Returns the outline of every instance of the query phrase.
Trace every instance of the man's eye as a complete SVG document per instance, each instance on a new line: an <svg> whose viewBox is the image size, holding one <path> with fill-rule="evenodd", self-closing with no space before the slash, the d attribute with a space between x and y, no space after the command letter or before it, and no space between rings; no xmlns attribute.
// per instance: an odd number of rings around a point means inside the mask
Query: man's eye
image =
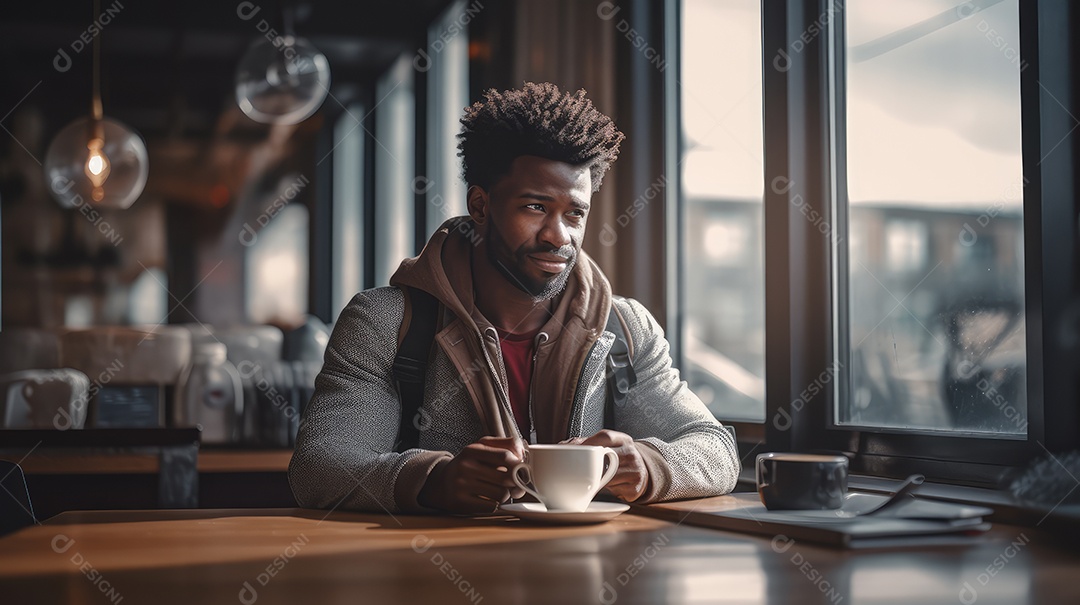
<svg viewBox="0 0 1080 605"><path fill-rule="evenodd" d="M586 215L584 211L582 210L574 210L570 212L571 215L580 218L584 218Z"/></svg>
<svg viewBox="0 0 1080 605"><path fill-rule="evenodd" d="M525 206L528 208L542 211L544 210L544 206L542 204L538 203L532 203Z"/></svg>

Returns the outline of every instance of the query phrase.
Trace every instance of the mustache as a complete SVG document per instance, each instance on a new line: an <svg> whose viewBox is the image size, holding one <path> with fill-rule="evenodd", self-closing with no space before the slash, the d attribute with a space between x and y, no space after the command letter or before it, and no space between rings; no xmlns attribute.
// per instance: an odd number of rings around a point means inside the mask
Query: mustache
<svg viewBox="0 0 1080 605"><path fill-rule="evenodd" d="M528 249L522 249L520 253L523 255L538 254L546 254L559 256L568 262L576 259L577 252L573 246L568 244L559 248L539 247Z"/></svg>

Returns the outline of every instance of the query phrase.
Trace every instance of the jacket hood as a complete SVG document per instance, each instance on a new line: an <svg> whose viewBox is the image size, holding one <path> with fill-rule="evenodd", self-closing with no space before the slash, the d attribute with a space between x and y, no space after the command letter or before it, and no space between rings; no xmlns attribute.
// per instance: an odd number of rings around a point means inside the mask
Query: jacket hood
<svg viewBox="0 0 1080 605"><path fill-rule="evenodd" d="M444 222L428 241L419 256L403 260L389 281L391 285L413 287L430 293L458 317L472 323L472 327L482 331L491 324L475 309L471 265L473 251L484 243L470 216L453 217ZM588 330L603 330L611 303L611 287L606 277L587 253L580 251L565 290L559 296L553 317L541 328L552 341L558 338L563 328L571 321L577 321Z"/></svg>
<svg viewBox="0 0 1080 605"><path fill-rule="evenodd" d="M537 443L553 443L567 438L574 399L585 362L593 345L603 333L612 302L610 283L587 253L580 252L565 289L559 296L552 316L542 327L535 344L534 371L530 392L533 432L529 441ZM412 287L428 292L441 302L459 321L444 317L442 330L436 337L461 374L467 375L476 359L501 358L496 330L475 307L471 266L472 254L483 241L470 217L456 217L445 222L430 239L419 256L404 260L390 280L391 285ZM518 430L510 407L505 370L493 363L492 373L482 373L465 382L487 435L506 437L518 435L526 437L528 428ZM468 331L476 336L467 339Z"/></svg>

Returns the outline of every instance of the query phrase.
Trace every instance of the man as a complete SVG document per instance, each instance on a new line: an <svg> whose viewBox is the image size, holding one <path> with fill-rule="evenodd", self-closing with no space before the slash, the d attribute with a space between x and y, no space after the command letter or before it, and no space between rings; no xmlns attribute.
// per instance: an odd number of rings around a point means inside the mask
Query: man
<svg viewBox="0 0 1080 605"><path fill-rule="evenodd" d="M343 311L333 331L313 397L304 415L288 474L300 506L414 512L491 513L508 500L522 495L507 471L522 459L524 443L572 442L611 447L619 454L619 470L605 490L623 501L640 502L721 494L733 490L740 466L734 442L672 368L669 347L657 322L639 302L613 297L608 281L582 247L591 201L623 138L611 120L594 108L583 90L566 95L553 85L528 83L522 89L489 93L465 112L459 146L464 166L469 216L446 221L416 258L404 260L388 286L360 292ZM392 370L405 311L404 287L426 290L440 302L438 330L426 373L418 446L397 452L402 406ZM605 426L605 362L615 336L604 328L613 304L624 326L637 381L614 410L612 426Z"/></svg>

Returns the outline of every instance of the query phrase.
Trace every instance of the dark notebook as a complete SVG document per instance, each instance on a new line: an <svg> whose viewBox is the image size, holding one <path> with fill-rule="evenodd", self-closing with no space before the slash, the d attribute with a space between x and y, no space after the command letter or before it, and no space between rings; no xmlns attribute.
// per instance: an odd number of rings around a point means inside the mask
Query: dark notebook
<svg viewBox="0 0 1080 605"><path fill-rule="evenodd" d="M845 517L847 513L868 510L886 498L880 495L856 493L849 494L839 514L835 511L769 511L761 503L757 493L750 492L709 499L634 507L636 512L692 525L772 536L784 540L805 541L845 548L871 548L967 542L990 527L982 518L992 513L992 509L925 500L912 499L875 514L867 516Z"/></svg>

